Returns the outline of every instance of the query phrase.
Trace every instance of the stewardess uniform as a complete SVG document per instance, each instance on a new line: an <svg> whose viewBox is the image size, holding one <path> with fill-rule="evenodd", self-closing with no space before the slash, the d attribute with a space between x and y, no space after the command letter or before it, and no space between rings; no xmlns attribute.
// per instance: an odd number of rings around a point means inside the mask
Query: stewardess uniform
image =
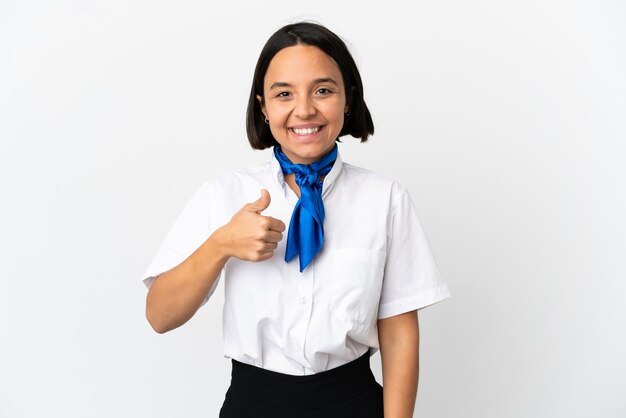
<svg viewBox="0 0 626 418"><path fill-rule="evenodd" d="M450 292L442 279L409 193L398 182L377 173L344 162L336 151L336 159L322 181L318 183L323 203L323 245L304 268L297 255L287 262L285 256L291 219L299 198L284 180L283 169L274 152L268 162L219 176L203 183L189 200L169 231L142 279L149 288L158 275L176 266L187 258L217 229L227 223L245 204L259 199L262 189L268 189L272 202L261 214L282 220L287 228L272 258L261 263L230 258L202 304L209 300L221 280L224 284L223 328L224 354L233 364L232 381L219 417L229 417L382 417L382 388L374 379L369 366L369 357L379 350L377 320L426 307L449 297Z"/></svg>

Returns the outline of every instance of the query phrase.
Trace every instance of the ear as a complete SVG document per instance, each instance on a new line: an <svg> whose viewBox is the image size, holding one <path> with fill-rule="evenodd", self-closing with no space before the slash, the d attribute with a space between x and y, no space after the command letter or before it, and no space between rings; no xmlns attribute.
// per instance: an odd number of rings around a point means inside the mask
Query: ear
<svg viewBox="0 0 626 418"><path fill-rule="evenodd" d="M344 109L344 114L350 113L349 112L349 107L347 104Z"/></svg>
<svg viewBox="0 0 626 418"><path fill-rule="evenodd" d="M265 111L265 105L263 99L263 97L259 95L256 95L256 98L259 103L262 112L267 118L267 115Z"/></svg>

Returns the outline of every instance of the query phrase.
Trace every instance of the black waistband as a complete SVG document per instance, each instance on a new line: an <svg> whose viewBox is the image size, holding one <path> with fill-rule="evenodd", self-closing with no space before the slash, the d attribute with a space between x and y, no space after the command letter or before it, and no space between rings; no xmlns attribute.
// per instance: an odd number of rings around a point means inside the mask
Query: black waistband
<svg viewBox="0 0 626 418"><path fill-rule="evenodd" d="M234 396L240 399L249 399L256 402L268 405L294 407L303 407L331 405L358 395L372 388L376 382L370 368L369 351L356 360L326 371L311 375L289 375L264 369L232 359L232 378L228 396Z"/></svg>

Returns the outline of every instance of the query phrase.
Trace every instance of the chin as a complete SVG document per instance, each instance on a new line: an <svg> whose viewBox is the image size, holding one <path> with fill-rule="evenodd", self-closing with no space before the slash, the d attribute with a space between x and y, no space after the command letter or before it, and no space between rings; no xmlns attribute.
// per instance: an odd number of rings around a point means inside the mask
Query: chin
<svg viewBox="0 0 626 418"><path fill-rule="evenodd" d="M301 150L298 152L293 153L301 158L312 159L320 159L325 155L332 150L332 147L326 148L328 147L311 147L311 149L305 150Z"/></svg>

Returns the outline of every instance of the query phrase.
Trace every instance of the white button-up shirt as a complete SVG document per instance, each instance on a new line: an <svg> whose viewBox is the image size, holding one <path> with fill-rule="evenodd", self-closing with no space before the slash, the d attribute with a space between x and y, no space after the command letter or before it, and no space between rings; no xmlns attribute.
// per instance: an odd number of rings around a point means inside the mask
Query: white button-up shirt
<svg viewBox="0 0 626 418"><path fill-rule="evenodd" d="M369 350L372 356L379 348L377 320L428 306L450 296L447 286L441 279L432 253L407 190L393 180L379 174L342 162L340 154L323 182L322 197L325 209L323 248L301 274L297 256L288 263L284 260L289 222L298 197L285 181L279 164L273 154L269 162L218 177L202 184L186 205L171 228L143 277L144 282L149 288L159 274L176 266L194 252L215 230L228 222L244 204L258 200L262 187L270 191L271 203L262 214L282 220L288 227L272 258L261 263L230 258L203 303L207 302L220 281L224 281L225 299L223 310L224 356L265 369L293 375L308 375L328 370L354 360Z"/></svg>

